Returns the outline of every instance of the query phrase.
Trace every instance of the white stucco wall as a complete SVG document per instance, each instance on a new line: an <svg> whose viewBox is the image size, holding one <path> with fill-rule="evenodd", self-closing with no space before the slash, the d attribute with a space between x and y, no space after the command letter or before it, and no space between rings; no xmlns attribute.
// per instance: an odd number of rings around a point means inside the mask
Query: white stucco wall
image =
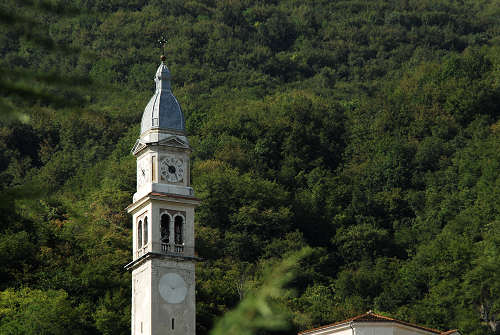
<svg viewBox="0 0 500 335"><path fill-rule="evenodd" d="M382 324L378 323L368 323L366 324L357 324L359 325L354 324L355 334L353 335L394 335L394 327L390 325Z"/></svg>
<svg viewBox="0 0 500 335"><path fill-rule="evenodd" d="M163 335L167 334L178 335L195 335L195 315L196 311L195 304L195 268L193 262L177 261L168 261L157 259L152 259L153 266L152 277L152 324L154 325L151 334L154 335ZM184 300L180 303L172 304L165 301L161 296L159 292L159 284L161 277L168 273L175 273L181 276L185 281L187 288L187 292ZM171 325L172 318L175 319L175 326L173 330Z"/></svg>
<svg viewBox="0 0 500 335"><path fill-rule="evenodd" d="M151 290L147 288L151 287L151 264L148 262L133 270L132 275L132 279L133 283L132 288L132 318L131 323L132 335L150 334L149 333L151 326Z"/></svg>

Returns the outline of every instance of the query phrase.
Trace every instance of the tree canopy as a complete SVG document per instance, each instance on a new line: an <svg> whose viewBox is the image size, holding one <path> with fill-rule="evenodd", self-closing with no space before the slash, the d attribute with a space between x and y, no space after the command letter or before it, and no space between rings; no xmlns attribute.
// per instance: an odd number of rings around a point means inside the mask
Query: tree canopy
<svg viewBox="0 0 500 335"><path fill-rule="evenodd" d="M122 269L131 257L131 219L124 211L136 189L135 160L129 152L139 135L140 118L154 87L153 76L161 54L155 43L160 36L167 34L166 57L172 76L173 92L183 108L192 149L192 184L202 203L196 213L196 250L205 261L197 265L197 334L208 334L216 319L254 291L254 301L264 301L282 312L281 319L291 323L291 332L336 321L370 310L443 330L457 328L466 334L498 334L500 327L500 7L498 0L390 0L311 1L281 0L172 0L166 1L118 0L24 1L5 0L0 7L0 109L4 115L0 120L0 333L13 334L76 334L129 334L131 275ZM270 266L304 248L309 248L284 295L262 296ZM279 333L271 324L264 333Z"/></svg>

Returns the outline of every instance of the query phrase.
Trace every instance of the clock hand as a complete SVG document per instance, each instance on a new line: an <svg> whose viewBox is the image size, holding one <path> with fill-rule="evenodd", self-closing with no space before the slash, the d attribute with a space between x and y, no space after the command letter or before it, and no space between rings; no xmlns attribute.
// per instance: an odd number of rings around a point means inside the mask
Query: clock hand
<svg viewBox="0 0 500 335"><path fill-rule="evenodd" d="M175 282L174 284L171 280L169 281L168 282L168 286L173 290L175 290L176 287Z"/></svg>
<svg viewBox="0 0 500 335"><path fill-rule="evenodd" d="M168 285L163 285L165 286L161 286L163 287L161 288L165 296L169 296L171 294L172 290Z"/></svg>

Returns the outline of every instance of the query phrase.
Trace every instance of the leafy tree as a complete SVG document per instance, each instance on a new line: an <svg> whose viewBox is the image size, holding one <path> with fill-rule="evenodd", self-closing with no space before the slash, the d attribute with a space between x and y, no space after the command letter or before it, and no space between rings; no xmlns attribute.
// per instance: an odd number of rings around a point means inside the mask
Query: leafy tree
<svg viewBox="0 0 500 335"><path fill-rule="evenodd" d="M71 332L75 329L80 333L75 325L78 319L77 311L73 308L66 292L53 290L45 291L24 288L17 291L10 289L4 291L0 293L0 329L3 334L64 334Z"/></svg>

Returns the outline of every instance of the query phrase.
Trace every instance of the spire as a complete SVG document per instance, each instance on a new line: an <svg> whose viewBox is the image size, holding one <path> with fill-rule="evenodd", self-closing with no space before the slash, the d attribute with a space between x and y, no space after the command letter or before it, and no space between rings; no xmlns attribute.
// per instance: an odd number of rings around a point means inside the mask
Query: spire
<svg viewBox="0 0 500 335"><path fill-rule="evenodd" d="M165 62L166 58L163 54L161 57L161 63L156 71L155 78L156 90L146 107L143 114L141 124L141 136L150 130L155 130L172 131L184 133L185 130L184 117L179 104L171 90L171 74Z"/></svg>
<svg viewBox="0 0 500 335"><path fill-rule="evenodd" d="M171 90L171 86L170 82L171 76L167 66L166 65L165 46L168 40L162 35L158 41L157 41L159 45L162 49L161 63L156 73L155 81L156 83L156 91L164 89Z"/></svg>
<svg viewBox="0 0 500 335"><path fill-rule="evenodd" d="M156 91L161 90L171 90L171 75L169 70L165 63L166 58L163 54L161 57L161 63L157 70L155 78L156 87Z"/></svg>

